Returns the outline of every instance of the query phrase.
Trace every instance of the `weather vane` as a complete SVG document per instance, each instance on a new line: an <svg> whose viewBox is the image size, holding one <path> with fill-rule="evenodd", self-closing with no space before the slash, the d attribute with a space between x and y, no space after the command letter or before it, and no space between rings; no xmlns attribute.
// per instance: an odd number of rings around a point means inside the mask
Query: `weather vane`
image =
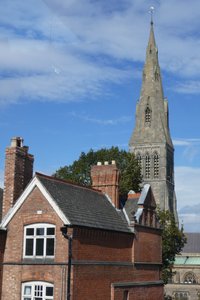
<svg viewBox="0 0 200 300"><path fill-rule="evenodd" d="M155 9L154 6L152 6L149 8L149 12L151 15L151 24L153 24L153 14Z"/></svg>

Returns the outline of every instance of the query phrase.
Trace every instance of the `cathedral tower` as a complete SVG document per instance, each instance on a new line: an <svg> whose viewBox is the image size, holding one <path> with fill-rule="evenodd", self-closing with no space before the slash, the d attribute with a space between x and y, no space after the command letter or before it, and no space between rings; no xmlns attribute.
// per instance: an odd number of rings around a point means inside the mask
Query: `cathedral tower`
<svg viewBox="0 0 200 300"><path fill-rule="evenodd" d="M153 22L151 22L150 34L146 54L146 60L143 71L143 77L140 98L137 104L136 111L136 122L134 130L129 143L130 152L134 153L140 165L144 183L150 184L152 188L157 204L162 209L172 211L177 219L176 202L176 198L174 188L174 149L170 135L168 117L168 102L164 97L160 69L158 59L158 51L156 45L153 26Z"/></svg>

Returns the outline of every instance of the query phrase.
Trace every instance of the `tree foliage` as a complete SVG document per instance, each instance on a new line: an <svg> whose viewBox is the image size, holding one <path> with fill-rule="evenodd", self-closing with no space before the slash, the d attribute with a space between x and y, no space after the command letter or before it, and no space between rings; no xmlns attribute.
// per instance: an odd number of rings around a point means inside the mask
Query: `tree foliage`
<svg viewBox="0 0 200 300"><path fill-rule="evenodd" d="M172 269L175 260L175 256L180 253L183 248L185 243L186 243L186 238L183 231L183 225L180 230L175 220L173 213L172 213L168 211L164 211L158 210L158 218L161 225L162 230L162 264L163 262L162 271L162 278L165 284L171 279L173 274Z"/></svg>
<svg viewBox="0 0 200 300"><path fill-rule="evenodd" d="M142 180L140 173L140 169L134 155L124 150L121 150L117 147L112 147L109 149L104 148L96 151L91 149L88 153L81 152L79 159L74 161L71 165L62 167L55 172L54 176L62 179L66 179L86 186L91 186L92 185L90 174L91 166L97 164L98 161L102 162L115 160L116 164L120 171L120 178L119 187L120 197L126 197L129 190L133 190L136 192L140 191L140 184Z"/></svg>

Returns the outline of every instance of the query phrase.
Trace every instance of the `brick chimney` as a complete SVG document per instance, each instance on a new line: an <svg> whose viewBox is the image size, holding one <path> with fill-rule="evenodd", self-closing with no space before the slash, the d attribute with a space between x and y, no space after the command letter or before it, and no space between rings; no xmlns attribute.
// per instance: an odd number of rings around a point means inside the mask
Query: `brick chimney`
<svg viewBox="0 0 200 300"><path fill-rule="evenodd" d="M119 170L116 165L115 161L112 161L112 164L107 163L109 162L104 162L103 166L101 162L96 163L98 164L94 166L93 165L91 169L92 187L102 191L102 192L107 194L116 208L119 208L119 177L120 173Z"/></svg>
<svg viewBox="0 0 200 300"><path fill-rule="evenodd" d="M4 179L4 188L3 201L2 216L3 218L10 208L14 205L16 201L32 178L33 172L33 165L34 159L33 155L28 153L28 147L23 145L23 139L20 137L15 137L11 139L11 146L6 148L5 170Z"/></svg>

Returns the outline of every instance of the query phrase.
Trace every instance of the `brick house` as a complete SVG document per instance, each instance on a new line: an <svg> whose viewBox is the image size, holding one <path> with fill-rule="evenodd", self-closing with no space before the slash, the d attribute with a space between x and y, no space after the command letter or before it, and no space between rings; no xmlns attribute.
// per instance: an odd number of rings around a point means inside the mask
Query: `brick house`
<svg viewBox="0 0 200 300"><path fill-rule="evenodd" d="M141 194L130 194L123 208L119 208L118 186L119 172L115 163L93 166L91 172L94 188L88 188L71 183L38 173L32 178L33 162L33 156L28 153L28 147L23 147L23 140L15 137L6 151L5 178L5 185L3 198L0 202L2 209L2 218L0 228L0 282L1 300L62 300L66 299L77 300L137 300L141 299L156 300L163 299L163 284L160 279L161 257L161 231L157 222L155 210L156 206L150 185L145 185ZM70 299L68 293L70 287Z"/></svg>

